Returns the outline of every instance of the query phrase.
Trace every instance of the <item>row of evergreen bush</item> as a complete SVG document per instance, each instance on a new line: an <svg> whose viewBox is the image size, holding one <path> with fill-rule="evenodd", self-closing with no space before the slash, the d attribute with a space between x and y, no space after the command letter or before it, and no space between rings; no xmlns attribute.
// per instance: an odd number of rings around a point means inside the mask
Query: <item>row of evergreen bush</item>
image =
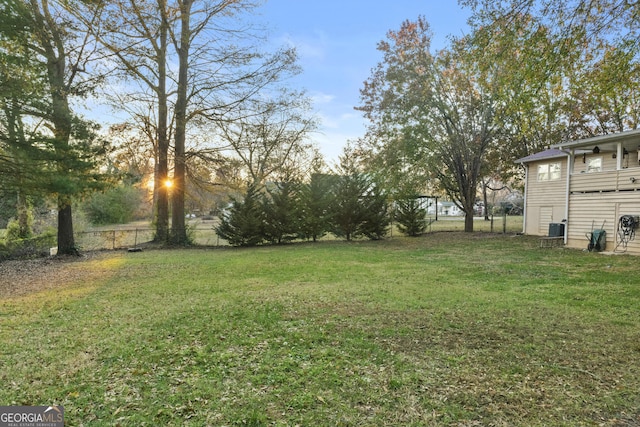
<svg viewBox="0 0 640 427"><path fill-rule="evenodd" d="M387 235L392 217L402 233L414 236L424 232L426 212L414 198L394 202L392 210L387 197L366 174L354 174L342 176L314 174L309 183L281 182L262 187L250 186L243 197L235 200L222 212L220 224L216 228L217 234L235 246L253 246L266 243L278 244L301 239L315 241L329 233L347 240L359 238L382 239Z"/></svg>

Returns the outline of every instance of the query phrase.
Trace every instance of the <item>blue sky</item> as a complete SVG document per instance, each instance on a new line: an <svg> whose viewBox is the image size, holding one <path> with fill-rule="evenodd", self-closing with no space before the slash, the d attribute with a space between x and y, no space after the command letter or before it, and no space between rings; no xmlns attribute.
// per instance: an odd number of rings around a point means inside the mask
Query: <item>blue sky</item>
<svg viewBox="0 0 640 427"><path fill-rule="evenodd" d="M377 43L385 38L388 30L397 30L405 19L415 20L419 15L424 15L429 23L433 33L433 49L441 49L448 45L447 37L451 35L461 36L467 32L466 21L470 14L469 10L462 9L455 0L396 0L388 2L365 0L267 0L260 9L260 13L271 29L272 42L281 45L286 44L297 47L303 72L292 83L306 89L314 101L314 108L322 122L318 132L312 137L330 164L336 161L347 141L356 139L364 134L365 122L360 112L353 110L360 103L359 90L370 74L371 69L381 60L381 54L376 49Z"/></svg>

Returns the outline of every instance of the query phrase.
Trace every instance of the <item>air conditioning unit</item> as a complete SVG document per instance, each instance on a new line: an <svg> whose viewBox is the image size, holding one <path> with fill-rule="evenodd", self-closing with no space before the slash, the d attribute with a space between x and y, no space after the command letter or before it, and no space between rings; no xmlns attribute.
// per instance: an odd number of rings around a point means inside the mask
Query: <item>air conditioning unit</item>
<svg viewBox="0 0 640 427"><path fill-rule="evenodd" d="M549 229L548 236L551 237L564 237L564 230L565 224L563 223L550 223L549 225Z"/></svg>

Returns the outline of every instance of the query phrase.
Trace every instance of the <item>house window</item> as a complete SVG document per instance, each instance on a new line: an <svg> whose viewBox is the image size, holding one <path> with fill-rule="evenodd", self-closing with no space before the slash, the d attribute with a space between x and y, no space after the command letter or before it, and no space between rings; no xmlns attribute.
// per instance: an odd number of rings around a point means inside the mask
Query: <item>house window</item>
<svg viewBox="0 0 640 427"><path fill-rule="evenodd" d="M587 171L588 173L595 172L601 172L602 170L602 157L592 157L594 158L589 158L587 161Z"/></svg>
<svg viewBox="0 0 640 427"><path fill-rule="evenodd" d="M548 181L559 180L561 176L561 166L559 162L555 163L543 164L538 166L538 181Z"/></svg>

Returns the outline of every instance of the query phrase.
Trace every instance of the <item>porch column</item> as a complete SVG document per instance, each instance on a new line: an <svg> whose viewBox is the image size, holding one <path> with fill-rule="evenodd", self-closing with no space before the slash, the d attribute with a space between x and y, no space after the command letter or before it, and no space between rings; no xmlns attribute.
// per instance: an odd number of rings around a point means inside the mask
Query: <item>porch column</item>
<svg viewBox="0 0 640 427"><path fill-rule="evenodd" d="M624 155L623 146L621 142L617 143L616 168L618 171L623 169L623 156Z"/></svg>

